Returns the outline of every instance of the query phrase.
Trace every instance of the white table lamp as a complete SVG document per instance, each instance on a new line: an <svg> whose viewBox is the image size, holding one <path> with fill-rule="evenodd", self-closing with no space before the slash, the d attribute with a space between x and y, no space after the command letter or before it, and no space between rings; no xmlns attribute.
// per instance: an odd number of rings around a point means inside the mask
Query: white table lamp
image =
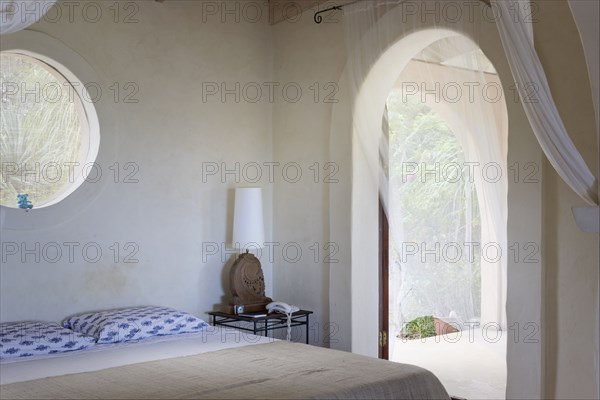
<svg viewBox="0 0 600 400"><path fill-rule="evenodd" d="M249 247L263 248L265 239L264 234L263 205L262 200L262 188L237 188L235 191L235 200L233 230L233 234L232 241L234 246L240 245L240 252L247 251Z"/></svg>

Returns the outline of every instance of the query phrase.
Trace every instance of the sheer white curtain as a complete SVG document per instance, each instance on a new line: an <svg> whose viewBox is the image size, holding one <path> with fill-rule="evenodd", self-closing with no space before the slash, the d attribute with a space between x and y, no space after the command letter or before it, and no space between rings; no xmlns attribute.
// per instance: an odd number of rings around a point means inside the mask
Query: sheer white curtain
<svg viewBox="0 0 600 400"><path fill-rule="evenodd" d="M464 321L479 316L483 323L491 322L502 328L506 327L505 307L506 277L505 257L506 253L506 128L506 111L502 91L489 61L479 52L477 44L456 32L465 32L470 37L477 37L478 26L465 18L435 20L435 13L429 13L430 21L424 22L424 13L409 7L421 7L435 10L442 3L434 1L412 2L386 1L365 1L346 6L344 12L349 59L345 79L351 87L353 153L361 160L361 167L371 176L371 183L353 186L354 191L367 191L378 186L390 225L391 247L401 254L397 257L400 280L412 279L404 271L428 266L418 261L420 257L442 259L436 266L441 275L436 278L436 269L427 279L429 284L443 278L446 271L469 267L468 252L472 250L482 256L482 246L489 252L481 261L481 312L459 302L468 302L470 287L461 283L454 290L466 292L455 296L423 295L422 312L439 316L456 310ZM438 114L457 139L464 157L460 173L472 170L481 216L481 236L475 239L474 247L469 247L466 237L459 243L449 243L440 226L440 238L432 238L429 244L415 243L403 210L398 205L398 193L403 183L394 177L393 143L388 143L382 132L382 120L388 95L394 88L407 89L412 97ZM461 248L460 262L444 253L449 244ZM438 172L426 179L453 179L442 176L446 166L450 171L454 166L440 164ZM384 17L397 17L398 25L377 24L377 19ZM414 251L418 253L410 255L415 262L411 265L402 256ZM390 129L394 129L393 110L388 110ZM436 242L439 246L430 257L426 254ZM448 308L447 299L458 299L454 306ZM398 298L399 309L407 302L407 298ZM446 304L436 303L430 299L439 299ZM416 168L429 168L423 164ZM361 223L353 219L353 225Z"/></svg>
<svg viewBox="0 0 600 400"><path fill-rule="evenodd" d="M52 172L42 172L50 165L75 165L73 172L81 176L81 160L87 156L89 149L89 124L80 96L61 96L60 89L70 85L66 78L49 65L33 57L10 52L3 52L0 56L0 84L7 90L0 104L1 115L0 122L0 157L5 165L10 165L17 173L7 175L0 182L0 205L16 208L17 193L27 193L35 208L50 205L60 200L70 185L69 174ZM19 91L12 89L23 87L32 88L36 86L53 89L44 91L52 101L42 97L28 96L26 100L20 96ZM22 171L32 171L28 176Z"/></svg>
<svg viewBox="0 0 600 400"><path fill-rule="evenodd" d="M42 18L54 4L58 0L0 0L0 34L8 34L17 32L28 27Z"/></svg>
<svg viewBox="0 0 600 400"><path fill-rule="evenodd" d="M502 329L506 329L506 317L505 308L506 300L507 200L507 145L508 119L506 105L499 78L491 65L477 48L476 44L463 36L455 36L437 42L428 47L426 51L444 57L442 63L413 60L405 69L400 78L404 86L410 88L414 84L423 89L416 96L441 116L460 144L465 159L460 165L467 182L474 184L480 215L471 215L471 220L465 220L465 224L480 225L480 236L467 238L457 242L464 254L454 263L454 255L442 254L450 268L467 268L471 257L470 250L480 255L476 267L480 269L480 283L473 281L471 291L480 290L480 304L475 305L482 326L491 324ZM437 180L451 182L455 179L450 172L458 167L453 163L435 166ZM425 90L440 90L439 96ZM466 315L459 315L462 319L467 320Z"/></svg>
<svg viewBox="0 0 600 400"><path fill-rule="evenodd" d="M558 111L551 94L545 73L533 44L533 40L529 33L531 28L531 21L527 20L526 14L515 16L510 9L512 2L501 0L492 0L492 5L498 9L496 22L510 67L528 119L540 145L550 162L564 181L583 199L591 205L598 205L597 184L597 179L588 167L570 138ZM526 92L526 83L530 88L533 83L535 90L531 99L531 93Z"/></svg>

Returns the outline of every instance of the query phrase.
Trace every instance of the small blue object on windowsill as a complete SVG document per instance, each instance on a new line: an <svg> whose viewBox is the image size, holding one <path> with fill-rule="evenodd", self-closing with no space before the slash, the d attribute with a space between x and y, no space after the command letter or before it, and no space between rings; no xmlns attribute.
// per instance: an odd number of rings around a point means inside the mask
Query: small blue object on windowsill
<svg viewBox="0 0 600 400"><path fill-rule="evenodd" d="M28 194L17 194L17 200L18 198L17 204L18 208L23 209L26 211L28 211L33 208L33 204L28 199Z"/></svg>

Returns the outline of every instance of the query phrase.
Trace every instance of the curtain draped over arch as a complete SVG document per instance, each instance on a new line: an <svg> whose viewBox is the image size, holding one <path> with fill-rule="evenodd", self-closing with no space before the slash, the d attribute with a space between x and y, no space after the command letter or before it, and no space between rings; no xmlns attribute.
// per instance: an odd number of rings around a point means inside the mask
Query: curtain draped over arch
<svg viewBox="0 0 600 400"><path fill-rule="evenodd" d="M0 0L0 34L8 34L17 32L26 28L38 21L44 16L57 0Z"/></svg>
<svg viewBox="0 0 600 400"><path fill-rule="evenodd" d="M473 282L467 289L471 292L480 290L480 302L471 312L479 318L481 326L495 326L503 330L507 329L505 308L506 300L506 258L502 251L507 249L507 204L508 176L504 172L507 168L508 116L499 78L485 58L479 61L475 43L462 36L457 36L429 46L428 51L443 49L451 59L444 64L439 65L431 62L411 61L400 77L402 84L410 89L413 82L425 89L440 88L439 96L432 96L422 89L415 95L441 117L457 139L464 155L464 163L461 167L464 181L474 185L478 205L479 215L469 209L466 214L472 213L473 222L465 218L464 225L479 225L480 236L464 239L458 243L464 253L457 263L453 263L453 255L442 253L452 267L466 268L473 255L468 253L470 249L481 254L476 267L480 269L480 283ZM450 165L435 167L437 181L453 182L450 171L455 167ZM389 204L390 215L395 213L396 206ZM487 67L491 72L483 72ZM457 203L454 208L461 207Z"/></svg>
<svg viewBox="0 0 600 400"><path fill-rule="evenodd" d="M534 101L522 101L527 116L533 130L546 156L561 178L584 200L590 205L598 207L598 180L588 167L577 149L571 140L552 97L546 76L534 46L533 37L529 34L533 26L522 14L519 18L511 18L509 11L510 3L504 0L492 0L492 4L500 10L500 17L497 21L497 25L509 64L521 99L526 99L528 95L524 90L526 84L535 83ZM595 357L598 394L600 398L600 344L598 338L600 334L600 292L597 299ZM519 0L526 4L530 0Z"/></svg>
<svg viewBox="0 0 600 400"><path fill-rule="evenodd" d="M407 297L397 299L389 308L401 308L409 302L421 304L411 310L412 314L399 316L395 322L397 328L419 314L446 317L456 315L464 322L480 321L480 325L506 329L506 266L507 182L506 101L494 69L475 43L467 37L477 38L479 27L467 18L436 20L433 11L443 3L432 1L414 2L364 1L345 7L344 12L349 59L344 79L348 82L352 108L352 146L361 166L353 165L353 170L364 168L354 176L370 175L370 182L354 183L353 191L365 191L377 186L389 221L391 246L397 252L396 263L389 267L399 269L400 285L410 281L420 292L405 290ZM382 117L390 91L408 80L412 85L404 93L439 113L458 141L465 160L460 166L462 174L469 173L476 189L481 217L481 235L470 243L467 235L454 234L446 227L429 226L429 231L439 233L439 237L430 237L424 244L411 226L406 224L406 211L398 207L398 195L406 181L407 165L396 166L400 172L391 170L395 160L390 153L390 144L382 136ZM445 180L444 173L450 165L441 166L432 176L424 171L436 165L416 165L417 181ZM452 213L464 213L456 227L457 232L476 222L464 216L469 213L456 205L438 204L433 206L446 207ZM376 23L389 12L399 17L398 24L392 27ZM432 26L438 29L419 30L426 15L433 19ZM481 253L487 251L480 264L470 262L472 251ZM481 278L466 272L472 265L481 271ZM358 214L353 212L353 224L361 225ZM450 255L445 251L452 248L463 253ZM458 277L473 277L472 282L466 283ZM481 303L471 294L479 292L481 296ZM413 272L425 268L433 273ZM447 293L434 293L437 286ZM448 285L448 279L454 279L456 285ZM423 290L422 277L429 289ZM406 70L409 76L400 76ZM391 338L399 332L390 332Z"/></svg>
<svg viewBox="0 0 600 400"><path fill-rule="evenodd" d="M499 0L492 0L492 5L498 9L496 22L507 58L525 111L533 131L547 158L564 181L583 199L590 205L598 205L597 180L586 164L581 155L571 140L552 97L546 76L534 46L532 38L528 33L532 22L524 12L516 17L514 13L515 7L511 8L511 1Z"/></svg>

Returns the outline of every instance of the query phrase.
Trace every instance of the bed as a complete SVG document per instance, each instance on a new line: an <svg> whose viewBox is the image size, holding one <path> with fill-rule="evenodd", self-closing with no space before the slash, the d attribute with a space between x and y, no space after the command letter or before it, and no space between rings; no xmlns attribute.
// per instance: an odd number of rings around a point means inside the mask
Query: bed
<svg viewBox="0 0 600 400"><path fill-rule="evenodd" d="M330 398L449 399L447 392L436 377L430 372L415 366L388 362L349 353L251 335L227 328L207 327L203 332L152 338L133 342L98 345L90 349L56 355L30 357L26 359L4 360L0 365L0 399L64 398L69 399L114 398L144 399L173 398Z"/></svg>

